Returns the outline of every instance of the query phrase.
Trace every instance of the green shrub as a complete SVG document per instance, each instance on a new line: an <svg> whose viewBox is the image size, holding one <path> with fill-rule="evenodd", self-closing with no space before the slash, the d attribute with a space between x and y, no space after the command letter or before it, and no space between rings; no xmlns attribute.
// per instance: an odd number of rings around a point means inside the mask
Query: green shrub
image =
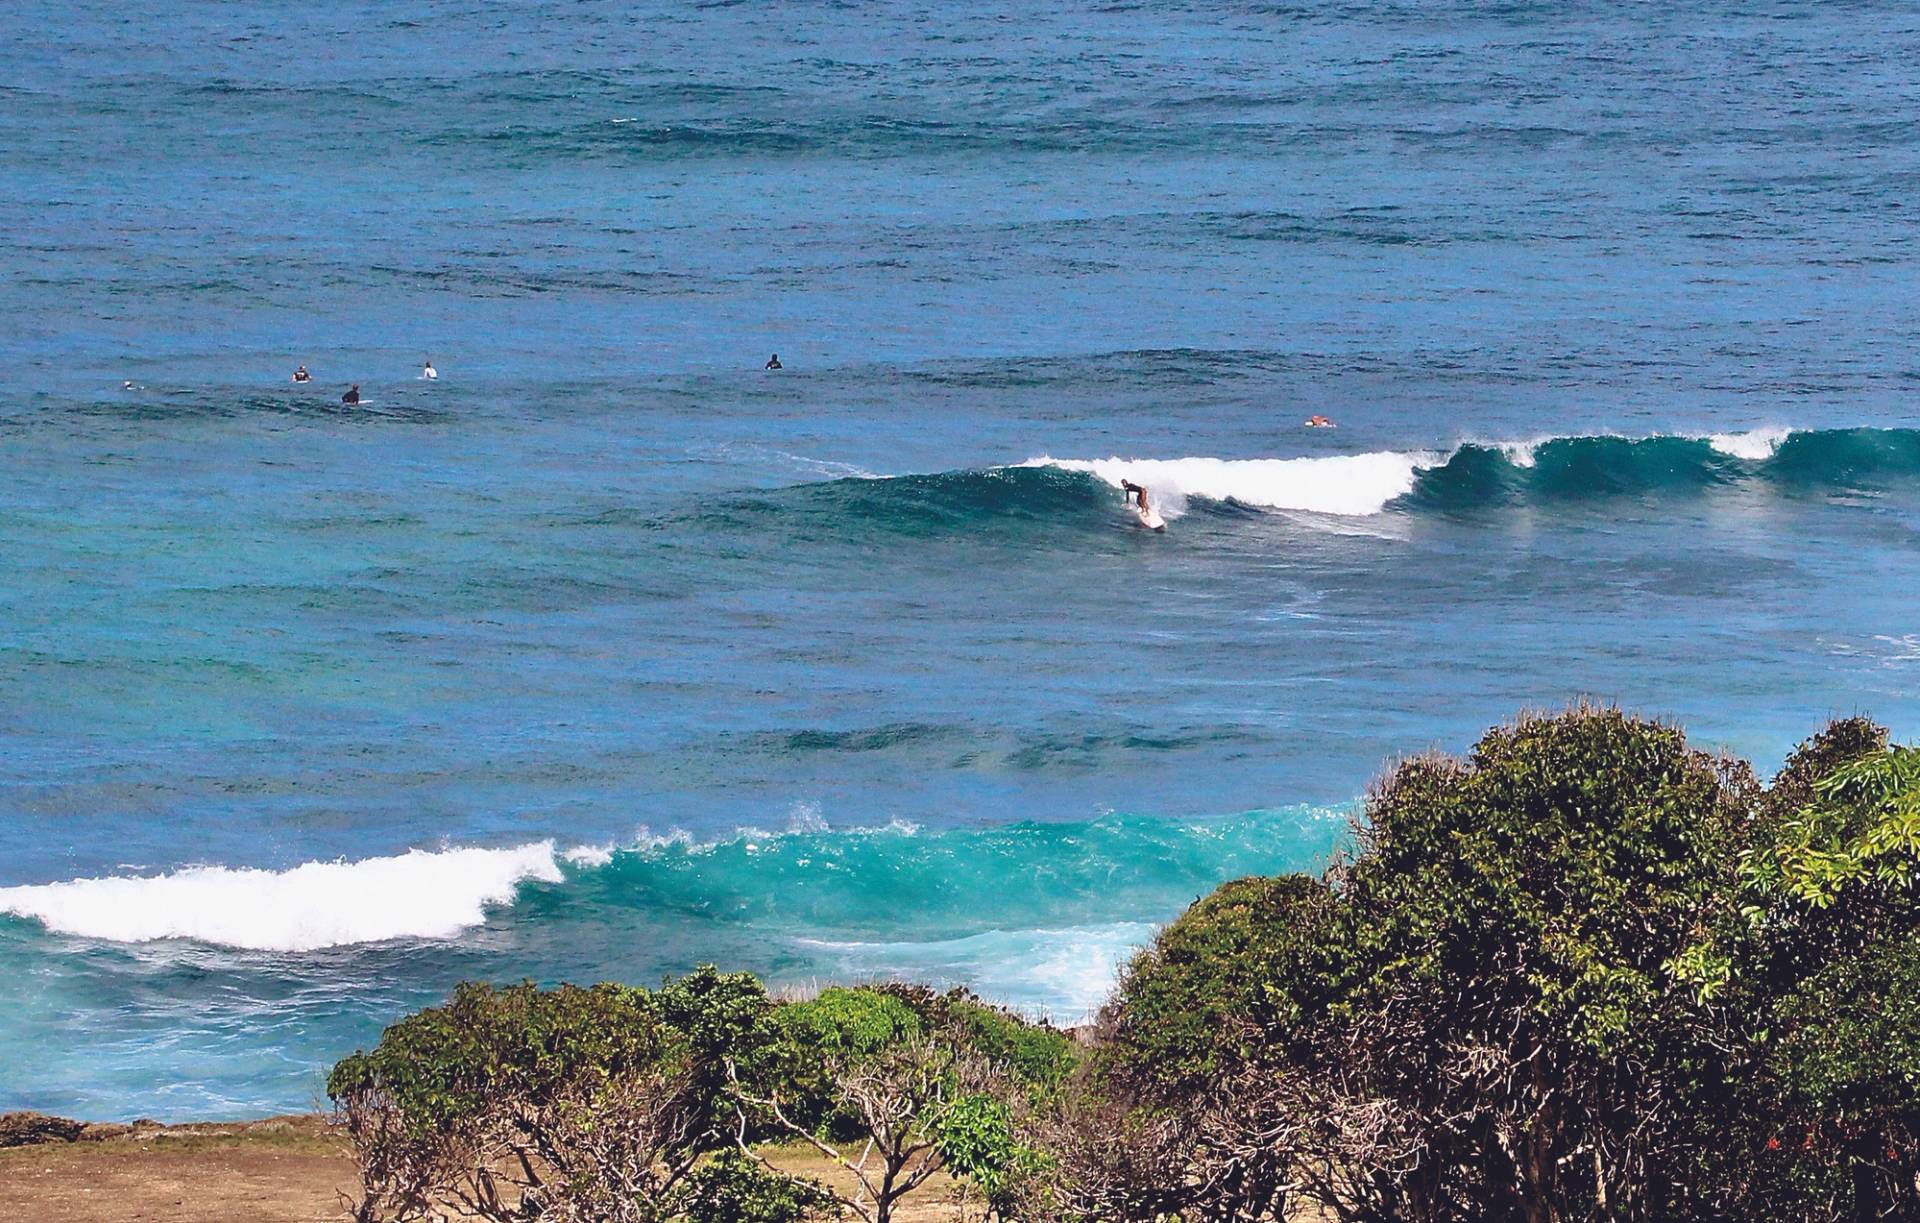
<svg viewBox="0 0 1920 1223"><path fill-rule="evenodd" d="M378 1091L398 1110L410 1132L428 1134L482 1112L500 1098L548 1101L558 1089L585 1076L606 1076L656 1065L683 1055L686 1042L665 1022L655 1001L646 991L605 984L586 989L566 985L550 992L528 983L502 988L470 983L460 985L446 1006L424 1010L389 1027L374 1050L345 1057L329 1076L328 1093L335 1101Z"/></svg>
<svg viewBox="0 0 1920 1223"><path fill-rule="evenodd" d="M1006 1100L984 1093L972 1093L953 1100L940 1115L936 1128L936 1142L950 1174L975 1186L990 1212L1011 1219L1053 1168L1053 1160L1024 1141L1017 1132L1013 1110Z"/></svg>
<svg viewBox="0 0 1920 1223"><path fill-rule="evenodd" d="M363 1191L355 1213L360 1220L424 1218L447 1212L502 1222L537 1218L553 1223L664 1223L685 1205L699 1157L732 1141L728 1064L735 1046L754 1053L771 1039L770 1002L751 976L723 976L708 968L656 992L618 986L558 987L462 985L447 1005L414 1015L389 1028L376 1048L344 1059L329 1076L329 1093L360 1163Z"/></svg>
<svg viewBox="0 0 1920 1223"><path fill-rule="evenodd" d="M1305 1016L1325 1003L1325 960L1330 953L1332 895L1323 881L1304 876L1246 878L1223 884L1171 923L1131 962L1100 1021L1102 1070L1125 1080L1129 1090L1158 1100L1206 1090L1233 1066L1243 1064L1278 1033L1300 1031Z"/></svg>
<svg viewBox="0 0 1920 1223"><path fill-rule="evenodd" d="M745 1153L725 1149L693 1173L691 1189L684 1210L685 1223L805 1223L829 1220L839 1216L838 1202L831 1192L816 1182L771 1172Z"/></svg>
<svg viewBox="0 0 1920 1223"><path fill-rule="evenodd" d="M922 1032L920 1016L901 999L872 988L828 988L811 1000L786 1004L779 1009L779 1021L786 1035L800 1050L824 1056L858 1056L878 1053Z"/></svg>
<svg viewBox="0 0 1920 1223"><path fill-rule="evenodd" d="M1755 1179L1755 1200L1778 1213L1809 1217L1920 1218L1920 1021L1914 1000L1920 996L1920 750L1887 745L1885 730L1860 718L1836 723L1793 755L1768 797L1753 846L1741 856L1746 924L1729 945L1729 1004L1751 1016L1751 1038L1764 1070L1745 1113L1757 1122L1750 1141L1765 1144L1764 1175Z"/></svg>
<svg viewBox="0 0 1920 1223"><path fill-rule="evenodd" d="M1077 1061L1077 1048L1071 1035L1047 1024L1029 1022L999 1007L989 1006L963 991L946 997L947 1021L955 1039L1001 1067L1020 1084L1044 1092L1059 1088Z"/></svg>

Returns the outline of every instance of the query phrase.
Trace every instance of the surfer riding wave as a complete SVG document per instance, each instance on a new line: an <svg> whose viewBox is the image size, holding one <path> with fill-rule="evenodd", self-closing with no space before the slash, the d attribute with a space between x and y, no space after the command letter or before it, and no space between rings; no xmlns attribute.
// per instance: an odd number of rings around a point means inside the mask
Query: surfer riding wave
<svg viewBox="0 0 1920 1223"><path fill-rule="evenodd" d="M1142 526L1155 531L1164 531L1166 527L1164 519L1149 504L1147 489L1142 485L1137 484L1123 478L1121 482L1123 493L1127 495L1133 506L1135 514Z"/></svg>

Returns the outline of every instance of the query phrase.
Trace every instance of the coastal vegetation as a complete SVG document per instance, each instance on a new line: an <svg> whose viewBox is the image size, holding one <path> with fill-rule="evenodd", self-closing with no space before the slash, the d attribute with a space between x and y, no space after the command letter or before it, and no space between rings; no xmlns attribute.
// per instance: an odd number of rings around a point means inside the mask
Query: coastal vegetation
<svg viewBox="0 0 1920 1223"><path fill-rule="evenodd" d="M1234 880L1198 901L1134 958L1096 1020L1071 1035L957 993L886 983L779 1000L750 976L705 968L655 989L464 985L446 1005L411 1016L334 1069L328 1088L362 1170L361 1220L424 1219L451 1208L491 1220L888 1220L929 1185L957 1187L980 1217L1065 1223L1332 1218L1350 1221L1920 1218L1920 756L1865 719L1837 720L1796 750L1769 784L1743 762L1692 748L1677 727L1586 706L1491 729L1463 758L1427 755L1399 763L1365 799L1347 851L1322 874ZM776 1143L801 1143L852 1173L838 1188L788 1173L766 1153Z"/></svg>

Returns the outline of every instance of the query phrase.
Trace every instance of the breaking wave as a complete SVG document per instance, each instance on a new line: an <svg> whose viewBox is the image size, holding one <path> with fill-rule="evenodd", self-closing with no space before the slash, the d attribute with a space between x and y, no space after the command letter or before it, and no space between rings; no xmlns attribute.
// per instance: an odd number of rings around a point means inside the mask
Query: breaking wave
<svg viewBox="0 0 1920 1223"><path fill-rule="evenodd" d="M1416 453L1378 452L1368 454L1311 458L1229 460L1199 457L1164 460L1077 460L1046 457L1030 460L1027 465L1089 473L1117 488L1125 478L1151 489L1164 516L1177 517L1186 512L1186 503L1191 497L1270 509L1308 511L1347 516L1372 514L1414 490L1420 471L1441 461L1441 457Z"/></svg>
<svg viewBox="0 0 1920 1223"><path fill-rule="evenodd" d="M1307 458L1226 460L1215 458L1072 460L1040 456L1026 466L1087 473L1112 486L1126 478L1154 489L1169 517L1183 512L1191 500L1346 516L1366 516L1397 509L1459 511L1513 504L1566 502L1623 495L1655 495L1737 484L1771 485L1782 490L1854 491L1920 480L1920 431L1903 429L1794 430L1767 428L1697 437L1662 435L1639 438L1604 436L1551 437L1521 442L1465 442L1450 450L1393 452Z"/></svg>
<svg viewBox="0 0 1920 1223"><path fill-rule="evenodd" d="M1462 511L1516 504L1550 504L1625 495L1647 496L1745 484L1774 487L1782 491L1850 492L1920 481L1920 430L1868 428L1802 431L1776 427L1695 437L1667 435L1550 437L1520 442L1465 442L1449 450L1376 452L1356 455L1286 458L1064 459L1041 455L1011 470L1048 470L1084 474L1117 489L1123 478L1148 486L1169 518L1188 511L1192 502L1363 517L1390 511Z"/></svg>
<svg viewBox="0 0 1920 1223"><path fill-rule="evenodd" d="M285 870L198 866L151 876L113 876L0 889L0 912L38 922L51 933L115 943L185 940L255 952L294 953L399 940L450 941L482 925L553 933L570 926L628 932L619 938L672 936L699 959L741 940L791 949L782 959L843 980L895 974L989 986L1002 996L1065 1013L1098 1000L1124 956L1194 898L1232 876L1316 867L1344 834L1348 808L1299 806L1206 820L1111 816L1099 820L929 829L899 822L876 828L829 829L812 808L798 809L786 831L743 829L713 840L643 833L624 844L559 849L549 840L504 849L453 848L353 861L311 862Z"/></svg>
<svg viewBox="0 0 1920 1223"><path fill-rule="evenodd" d="M1192 513L1296 512L1354 519L1388 513L1470 513L1517 505L1554 506L1619 497L1686 496L1719 487L1752 487L1792 495L1870 492L1920 481L1920 430L1868 428L1806 431L1766 428L1702 436L1573 436L1514 441L1465 441L1450 448L1294 457L1075 458L1041 455L1008 466L885 476L864 473L728 498L664 518L615 512L596 521L666 526L679 516L741 529L782 531L807 544L859 539L868 533L938 538L990 528L995 532L1101 530L1131 523L1118 492L1123 479L1146 485L1159 512L1171 520Z"/></svg>
<svg viewBox="0 0 1920 1223"><path fill-rule="evenodd" d="M0 912L39 921L51 932L125 943L185 939L248 950L295 952L401 938L446 939L485 922L488 907L511 902L520 884L529 880L558 881L563 876L551 841L505 849L459 848L353 861L311 862L283 871L201 865L155 876L114 876L0 889Z"/></svg>

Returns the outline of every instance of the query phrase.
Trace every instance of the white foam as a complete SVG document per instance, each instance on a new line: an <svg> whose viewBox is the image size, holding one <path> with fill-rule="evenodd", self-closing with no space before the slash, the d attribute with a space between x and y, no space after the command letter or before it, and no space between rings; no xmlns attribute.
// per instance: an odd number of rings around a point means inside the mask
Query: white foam
<svg viewBox="0 0 1920 1223"><path fill-rule="evenodd" d="M1147 487L1153 504L1168 518L1179 517L1189 496L1258 507L1348 516L1378 514L1388 503L1412 491L1418 472L1445 463L1446 454L1384 451L1360 455L1238 460L1211 458L1074 460L1043 456L1029 460L1022 466L1050 466L1066 470L1088 472L1118 488L1124 478Z"/></svg>
<svg viewBox="0 0 1920 1223"><path fill-rule="evenodd" d="M611 863L618 847L611 843L600 845L579 846L560 852L560 858L571 865L591 868L604 866Z"/></svg>
<svg viewBox="0 0 1920 1223"><path fill-rule="evenodd" d="M1781 444L1791 435L1791 430L1785 427L1769 426L1743 432L1711 435L1706 439L1714 450L1738 458L1751 461L1762 461L1773 456Z"/></svg>
<svg viewBox="0 0 1920 1223"><path fill-rule="evenodd" d="M849 978L888 976L939 983L966 984L984 997L1068 1025L1090 1019L1110 993L1122 965L1155 935L1155 925L1139 922L1116 922L1110 924L1012 931L994 930L958 938L920 942L867 942L800 939L802 945L823 951L840 961L841 974Z"/></svg>
<svg viewBox="0 0 1920 1223"><path fill-rule="evenodd" d="M293 952L402 938L446 939L484 922L487 906L509 904L522 881L558 882L562 877L552 841L544 841L507 849L458 848L355 861L311 862L283 871L200 866L152 877L109 877L0 889L0 911L36 920L58 933L128 943L177 938L255 950Z"/></svg>
<svg viewBox="0 0 1920 1223"><path fill-rule="evenodd" d="M1517 468L1533 468L1537 463L1537 448L1552 438L1541 438L1530 441L1518 442L1513 441L1494 443L1497 448L1509 464Z"/></svg>

